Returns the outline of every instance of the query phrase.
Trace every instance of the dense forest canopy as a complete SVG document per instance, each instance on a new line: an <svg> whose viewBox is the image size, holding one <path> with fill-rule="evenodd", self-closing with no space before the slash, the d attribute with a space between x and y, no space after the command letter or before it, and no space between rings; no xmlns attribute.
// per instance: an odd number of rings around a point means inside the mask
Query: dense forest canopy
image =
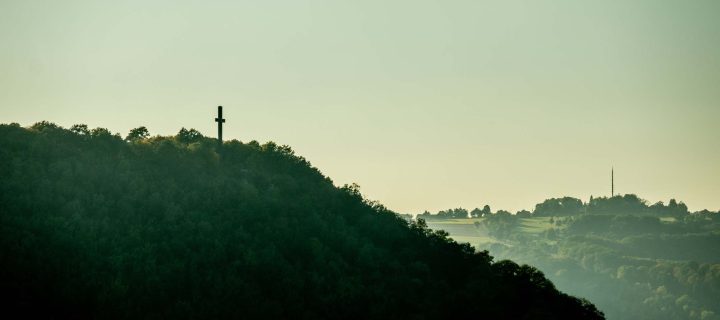
<svg viewBox="0 0 720 320"><path fill-rule="evenodd" d="M173 137L151 136L146 127L135 128L124 138L105 129L76 125L66 129L43 121L25 129L16 124L0 125L0 278L4 312L22 312L26 317L77 318L341 318L426 319L440 318L537 319L591 319L604 317L590 302L563 294L537 269L505 260L496 262L486 251L477 252L469 245L456 243L443 231L431 231L423 221L411 223L377 203L365 200L355 185L339 188L288 147L270 143L229 141L221 144L192 129L183 129Z"/></svg>
<svg viewBox="0 0 720 320"><path fill-rule="evenodd" d="M666 204L659 202L651 204L635 195L630 194L611 197L592 198L587 202L570 197L548 199L536 205L533 212L523 211L513 214L503 210L484 212L477 208L469 212L461 208L440 211L436 214L423 213L417 217L426 219L431 229L444 230L453 238L487 250L495 257L517 261L535 266L552 280L560 290L589 299L611 319L720 319L720 219L718 211L703 210L691 213L685 204L672 199Z"/></svg>

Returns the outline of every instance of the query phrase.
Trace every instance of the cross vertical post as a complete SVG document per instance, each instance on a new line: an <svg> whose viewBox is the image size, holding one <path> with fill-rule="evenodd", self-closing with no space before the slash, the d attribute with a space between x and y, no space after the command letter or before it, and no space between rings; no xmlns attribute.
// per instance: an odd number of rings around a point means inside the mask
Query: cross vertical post
<svg viewBox="0 0 720 320"><path fill-rule="evenodd" d="M222 126L225 121L222 116L222 106L218 106L218 117L214 119L216 120L214 121L218 123L218 141L221 146L223 141L222 134Z"/></svg>

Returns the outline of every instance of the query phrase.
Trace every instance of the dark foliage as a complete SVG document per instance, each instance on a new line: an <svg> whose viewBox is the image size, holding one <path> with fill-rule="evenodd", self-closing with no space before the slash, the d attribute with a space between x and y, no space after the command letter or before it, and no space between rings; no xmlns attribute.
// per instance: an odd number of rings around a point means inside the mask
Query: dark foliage
<svg viewBox="0 0 720 320"><path fill-rule="evenodd" d="M591 319L603 317L591 304L561 293L536 269L506 261L494 263L486 251L477 253L468 245L455 244L444 232L431 232L423 222L412 224L378 204L364 200L356 186L338 187L287 146L230 141L221 146L194 130L182 129L176 137L149 137L144 126L130 132L126 141L104 129L91 129L79 124L68 131L45 121L27 129L14 125L0 125L0 252L3 313L21 312L25 317L80 318L376 318L390 319L457 318L553 318Z"/></svg>

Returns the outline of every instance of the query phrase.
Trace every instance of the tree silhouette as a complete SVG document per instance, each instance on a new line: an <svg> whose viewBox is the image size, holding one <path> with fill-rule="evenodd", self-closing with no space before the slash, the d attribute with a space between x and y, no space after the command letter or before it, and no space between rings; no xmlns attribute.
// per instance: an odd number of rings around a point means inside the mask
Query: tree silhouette
<svg viewBox="0 0 720 320"><path fill-rule="evenodd" d="M128 141L136 141L145 139L149 136L149 132L147 128L143 126L136 128L130 130L129 134L126 136L125 140Z"/></svg>

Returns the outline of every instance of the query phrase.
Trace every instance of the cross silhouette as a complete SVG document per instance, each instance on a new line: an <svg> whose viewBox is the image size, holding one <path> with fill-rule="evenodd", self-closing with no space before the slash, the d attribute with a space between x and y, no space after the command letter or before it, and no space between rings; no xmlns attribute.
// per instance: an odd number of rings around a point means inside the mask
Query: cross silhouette
<svg viewBox="0 0 720 320"><path fill-rule="evenodd" d="M218 123L218 140L221 145L223 141L222 134L222 126L225 121L226 121L222 116L222 106L218 106L218 117L214 119L216 120L214 121Z"/></svg>

